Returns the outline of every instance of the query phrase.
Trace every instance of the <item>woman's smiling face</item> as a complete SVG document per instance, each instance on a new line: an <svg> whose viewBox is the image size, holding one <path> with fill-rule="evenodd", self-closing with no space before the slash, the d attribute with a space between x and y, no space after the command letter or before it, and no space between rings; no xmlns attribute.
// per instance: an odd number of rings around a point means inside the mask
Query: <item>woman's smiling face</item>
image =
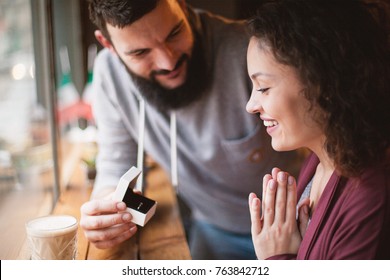
<svg viewBox="0 0 390 280"><path fill-rule="evenodd" d="M304 86L300 80L296 69L290 66L277 62L273 54L269 48L265 46L260 46L258 38L252 37L249 44L247 55L248 73L251 79L253 86L251 97L246 106L247 111L254 114L258 113L267 129L268 134L272 137L272 147L278 151L283 151L294 150L303 147L314 149L318 148L324 142L324 134L319 125L312 118L314 110L309 112L310 104L303 94Z"/></svg>

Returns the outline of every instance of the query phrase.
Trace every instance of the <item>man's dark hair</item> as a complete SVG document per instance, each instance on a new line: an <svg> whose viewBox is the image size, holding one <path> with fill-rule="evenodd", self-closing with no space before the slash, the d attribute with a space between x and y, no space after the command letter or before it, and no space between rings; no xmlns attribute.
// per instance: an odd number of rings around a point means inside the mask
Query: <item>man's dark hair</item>
<svg viewBox="0 0 390 280"><path fill-rule="evenodd" d="M160 0L88 0L89 4L89 14L91 20L103 34L107 39L110 39L106 24L109 24L115 27L123 28L124 27L131 24L145 15L154 9Z"/></svg>
<svg viewBox="0 0 390 280"><path fill-rule="evenodd" d="M212 76L211 67L207 62L204 56L204 47L201 41L200 36L195 29L192 29L195 40L191 58L187 55L183 54L176 64L178 68L182 62L188 61L187 72L187 78L184 84L174 89L167 89L161 86L155 81L153 76L149 79L141 77L131 71L122 60L123 65L125 66L135 84L140 90L143 97L160 110L163 111L182 108L191 104L203 97L210 82ZM118 28L122 28L131 24L150 12L156 7L160 0L89 0L90 18L107 39L110 40L110 36L107 30L107 23Z"/></svg>

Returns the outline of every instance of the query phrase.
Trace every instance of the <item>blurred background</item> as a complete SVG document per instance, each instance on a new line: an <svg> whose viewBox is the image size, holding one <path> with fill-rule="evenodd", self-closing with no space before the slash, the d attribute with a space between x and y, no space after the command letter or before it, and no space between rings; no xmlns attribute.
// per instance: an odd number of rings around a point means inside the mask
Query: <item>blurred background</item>
<svg viewBox="0 0 390 280"><path fill-rule="evenodd" d="M85 170L85 188L91 187L94 177L94 161L96 153L95 133L96 129L90 107L89 85L92 80L92 70L94 58L100 47L93 35L95 27L89 22L87 0L0 0L0 241L0 259L16 259L23 258L20 254L25 238L24 224L30 218L50 214L54 207L62 191L69 187L69 179L75 168L79 167ZM248 18L255 9L256 0L192 0L187 2L195 7L203 8L230 18Z"/></svg>

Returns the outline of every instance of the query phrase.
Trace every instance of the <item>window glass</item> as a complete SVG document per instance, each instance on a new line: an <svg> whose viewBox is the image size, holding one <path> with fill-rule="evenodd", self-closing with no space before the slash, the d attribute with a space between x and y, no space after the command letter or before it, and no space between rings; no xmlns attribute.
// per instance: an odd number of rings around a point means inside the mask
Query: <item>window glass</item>
<svg viewBox="0 0 390 280"><path fill-rule="evenodd" d="M53 204L53 160L52 145L50 139L49 118L47 106L42 100L47 100L37 89L35 71L31 6L29 0L0 0L0 7L0 241L0 259L15 259L20 257L25 238L24 222L33 217L49 214Z"/></svg>
<svg viewBox="0 0 390 280"><path fill-rule="evenodd" d="M89 180L84 183L90 186L93 182L95 170L96 142L96 127L93 119L91 107L92 95L90 84L92 80L92 69L97 50L97 45L93 42L85 40L84 31L85 27L80 19L88 18L87 1L71 0L66 1L58 0L52 0L54 53L55 59L57 101L56 105L57 119L57 125L59 132L60 142L61 182L62 189L67 187L75 169L80 166L83 170L84 177L88 176ZM79 184L83 184L80 179Z"/></svg>

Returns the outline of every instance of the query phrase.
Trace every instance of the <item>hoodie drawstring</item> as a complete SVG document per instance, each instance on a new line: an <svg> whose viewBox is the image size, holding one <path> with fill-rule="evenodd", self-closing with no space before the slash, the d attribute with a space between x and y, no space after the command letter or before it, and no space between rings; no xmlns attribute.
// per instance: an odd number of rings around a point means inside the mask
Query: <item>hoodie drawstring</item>
<svg viewBox="0 0 390 280"><path fill-rule="evenodd" d="M178 177L177 156L177 134L176 117L176 113L172 110L170 117L170 140L171 160L171 182L177 193L178 191Z"/></svg>
<svg viewBox="0 0 390 280"><path fill-rule="evenodd" d="M138 146L137 155L137 167L139 170L143 170L144 152L144 145L145 125L145 101L141 98L139 102L140 107L139 118L139 128L138 126L139 132ZM143 186L143 172L140 177L139 175L135 189L141 192L142 194Z"/></svg>
<svg viewBox="0 0 390 280"><path fill-rule="evenodd" d="M171 165L171 184L178 193L178 178L177 155L177 136L176 113L172 110L170 117L170 143ZM144 147L145 125L145 101L141 98L140 98L139 126L138 128L139 132L138 146L137 155L137 168L143 171L144 159ZM143 176L139 176L135 189L142 193L143 187Z"/></svg>

